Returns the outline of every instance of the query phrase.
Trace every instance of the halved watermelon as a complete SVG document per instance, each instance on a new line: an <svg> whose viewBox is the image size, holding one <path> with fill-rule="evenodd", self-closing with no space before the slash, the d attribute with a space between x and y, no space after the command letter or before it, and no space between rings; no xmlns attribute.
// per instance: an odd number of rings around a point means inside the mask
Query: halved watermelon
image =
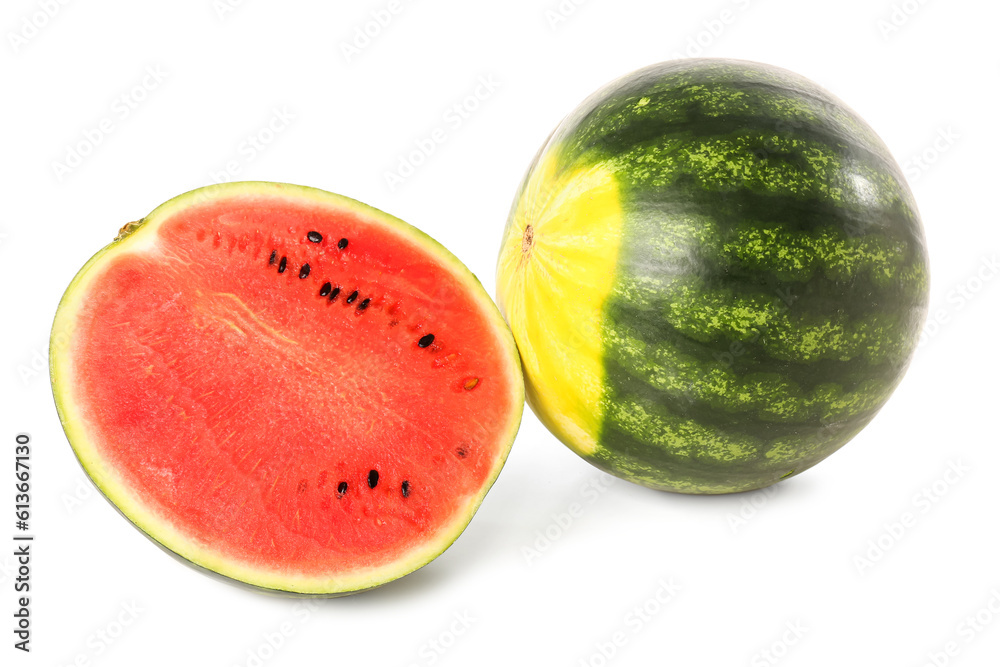
<svg viewBox="0 0 1000 667"><path fill-rule="evenodd" d="M106 497L147 536L188 562L258 588L300 594L337 595L375 587L417 569L444 551L466 527L501 469L518 428L523 404L523 387L513 338L490 298L465 266L438 243L402 221L352 200L312 188L275 183L249 182L209 186L169 200L140 222L126 225L114 242L94 256L73 279L56 313L50 355L54 397L66 434L83 467Z"/></svg>

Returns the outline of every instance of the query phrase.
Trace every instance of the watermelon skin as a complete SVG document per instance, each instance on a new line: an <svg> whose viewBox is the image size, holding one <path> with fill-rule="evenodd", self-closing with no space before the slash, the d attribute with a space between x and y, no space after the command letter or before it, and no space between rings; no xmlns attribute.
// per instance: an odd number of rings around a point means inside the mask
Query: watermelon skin
<svg viewBox="0 0 1000 667"><path fill-rule="evenodd" d="M762 488L811 467L844 445L874 417L901 379L917 344L928 303L928 259L917 207L896 162L872 129L840 100L801 76L770 66L743 61L700 59L657 64L627 75L598 91L560 123L534 160L515 198L497 264L498 300L521 352L529 405L558 438L593 464L620 477L657 489L706 495Z"/></svg>
<svg viewBox="0 0 1000 667"><path fill-rule="evenodd" d="M116 239L87 262L68 287L55 316L50 347L50 370L56 409L74 453L101 493L140 531L177 559L225 580L274 594L333 597L381 586L429 563L460 536L499 474L518 428L524 398L515 344L495 305L466 267L436 241L398 219L353 200L313 188L278 183L246 182L208 186L169 200L140 221L123 226Z"/></svg>

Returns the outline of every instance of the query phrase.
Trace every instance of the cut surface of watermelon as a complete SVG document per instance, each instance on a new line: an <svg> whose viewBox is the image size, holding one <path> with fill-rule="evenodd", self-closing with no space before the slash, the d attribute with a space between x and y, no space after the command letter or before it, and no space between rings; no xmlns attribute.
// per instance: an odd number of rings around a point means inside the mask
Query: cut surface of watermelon
<svg viewBox="0 0 1000 667"><path fill-rule="evenodd" d="M401 221L352 200L315 189L274 183L232 183L202 188L166 202L141 222L129 225L79 272L60 303L53 330L51 368L55 399L66 433L83 467L112 503L154 541L194 564L261 589L331 596L378 586L426 564L450 545L466 526L501 469L521 419L523 390L514 342L499 313L474 276L440 244Z"/></svg>

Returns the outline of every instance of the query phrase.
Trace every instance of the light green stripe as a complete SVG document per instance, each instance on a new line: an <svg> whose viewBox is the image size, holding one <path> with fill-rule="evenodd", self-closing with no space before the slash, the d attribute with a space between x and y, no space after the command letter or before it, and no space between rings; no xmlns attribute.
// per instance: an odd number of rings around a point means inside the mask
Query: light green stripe
<svg viewBox="0 0 1000 667"><path fill-rule="evenodd" d="M773 273L781 280L803 282L810 280L817 272L831 280L848 281L862 274L870 275L877 284L886 285L897 282L906 252L905 244L876 235L848 239L841 231L828 227L809 232L789 229L787 225L749 222L740 226L723 246L723 256L733 262L750 269Z"/></svg>

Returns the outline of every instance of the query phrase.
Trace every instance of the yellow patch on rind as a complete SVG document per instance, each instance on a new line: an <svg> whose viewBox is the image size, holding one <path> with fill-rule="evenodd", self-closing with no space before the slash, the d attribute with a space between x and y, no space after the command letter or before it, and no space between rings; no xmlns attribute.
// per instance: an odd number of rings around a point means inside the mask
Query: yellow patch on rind
<svg viewBox="0 0 1000 667"><path fill-rule="evenodd" d="M604 304L612 289L622 234L622 215L618 186L613 173L599 164L562 171L556 165L558 150L547 150L546 157L534 165L512 211L498 261L497 279L498 303L513 332L521 355L528 403L546 426L569 447L581 455L592 455L597 448L603 416L600 408L605 379L602 327Z"/></svg>

